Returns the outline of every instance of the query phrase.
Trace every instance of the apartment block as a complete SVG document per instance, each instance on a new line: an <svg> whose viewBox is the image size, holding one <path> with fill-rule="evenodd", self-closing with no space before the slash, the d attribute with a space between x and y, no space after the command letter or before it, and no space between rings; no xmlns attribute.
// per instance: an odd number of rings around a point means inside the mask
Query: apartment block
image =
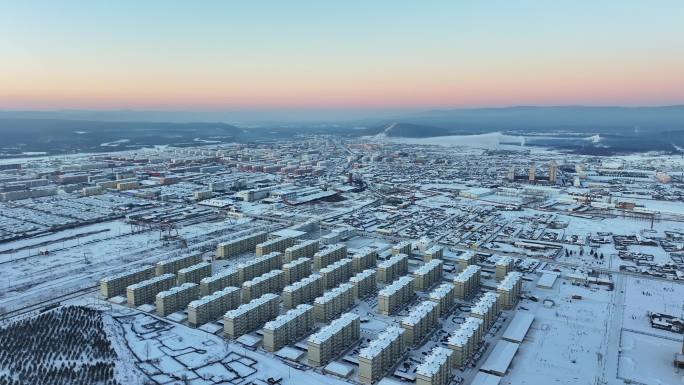
<svg viewBox="0 0 684 385"><path fill-rule="evenodd" d="M290 284L300 280L305 277L311 274L312 268L311 258L303 257L299 258L286 263L282 267L283 272L284 270L286 284Z"/></svg>
<svg viewBox="0 0 684 385"><path fill-rule="evenodd" d="M242 296L245 303L260 297L265 294L270 293L278 293L285 287L285 281L284 272L281 270L273 270L269 272L254 278L252 280L244 282L242 286Z"/></svg>
<svg viewBox="0 0 684 385"><path fill-rule="evenodd" d="M407 303L413 299L415 295L413 284L414 278L407 276L403 276L398 279L378 292L378 311L383 315L389 315L393 314L402 308Z"/></svg>
<svg viewBox="0 0 684 385"><path fill-rule="evenodd" d="M468 266L475 265L477 264L477 257L475 253L471 251L467 251L457 256L456 258L459 268L460 271L464 271Z"/></svg>
<svg viewBox="0 0 684 385"><path fill-rule="evenodd" d="M313 306L306 304L301 304L273 320L266 323L263 328L263 345L266 350L272 352L279 350L289 344L295 343L309 333L315 326L313 310Z"/></svg>
<svg viewBox="0 0 684 385"><path fill-rule="evenodd" d="M241 286L241 282L239 278L239 271L234 267L230 267L210 276L200 280L200 294L205 296L228 287L235 286L233 287Z"/></svg>
<svg viewBox="0 0 684 385"><path fill-rule="evenodd" d="M481 268L476 265L470 265L455 277L453 282L456 288L455 295L457 300L465 300L469 298L479 290L480 284L480 274Z"/></svg>
<svg viewBox="0 0 684 385"><path fill-rule="evenodd" d="M323 278L326 290L332 288L340 284L340 283L348 281L352 274L352 259L346 258L338 261L330 265L319 270L319 273Z"/></svg>
<svg viewBox="0 0 684 385"><path fill-rule="evenodd" d="M293 246L295 242L295 238L289 237L278 237L273 239L267 240L256 245L256 255L261 256L276 252L282 253L289 247Z"/></svg>
<svg viewBox="0 0 684 385"><path fill-rule="evenodd" d="M505 277L497 286L497 292L500 296L500 303L503 309L510 309L515 307L519 300L522 289L522 274L518 272L510 272Z"/></svg>
<svg viewBox="0 0 684 385"><path fill-rule="evenodd" d="M448 338L447 343L448 347L454 351L454 358L453 363L456 368L464 368L472 356L476 351L482 337L483 322L481 319L473 317L468 317L462 325Z"/></svg>
<svg viewBox="0 0 684 385"><path fill-rule="evenodd" d="M286 309L290 309L295 307L300 304L312 302L316 298L323 294L325 290L325 285L322 276L319 274L313 274L283 288L282 294L283 304Z"/></svg>
<svg viewBox="0 0 684 385"><path fill-rule="evenodd" d="M376 250L369 247L365 247L358 250L352 257L352 267L354 272L357 273L375 267L377 263L378 254Z"/></svg>
<svg viewBox="0 0 684 385"><path fill-rule="evenodd" d="M185 309L188 304L199 297L199 286L195 283L184 283L179 286L175 286L168 290L160 292L156 295L156 310L158 315L163 316Z"/></svg>
<svg viewBox="0 0 684 385"><path fill-rule="evenodd" d="M442 278L443 264L442 260L438 259L433 259L421 266L412 273L415 285L415 290L420 291L426 291L428 290L437 283L441 282Z"/></svg>
<svg viewBox="0 0 684 385"><path fill-rule="evenodd" d="M256 245L267 240L267 232L258 232L256 233L247 235L221 243L217 247L217 259L226 259L234 257L246 252L250 252L255 249Z"/></svg>
<svg viewBox="0 0 684 385"><path fill-rule="evenodd" d="M239 278L240 282L245 282L270 271L276 269L280 269L282 266L282 254L279 252L271 252L273 253L266 254L237 265L237 269L239 273Z"/></svg>
<svg viewBox="0 0 684 385"><path fill-rule="evenodd" d="M408 254L397 254L392 257L382 262L377 265L377 278L379 282L386 284L395 281L399 277L406 274L408 271Z"/></svg>
<svg viewBox="0 0 684 385"><path fill-rule="evenodd" d="M224 316L224 332L230 338L237 338L244 334L252 332L260 328L267 322L277 317L279 311L278 300L279 296L269 293L225 313Z"/></svg>
<svg viewBox="0 0 684 385"><path fill-rule="evenodd" d="M181 269L194 265L198 264L202 262L201 255L197 254L196 255L182 256L160 261L156 264L155 271L156 275L159 276L166 274L175 274Z"/></svg>
<svg viewBox="0 0 684 385"><path fill-rule="evenodd" d="M403 254L407 255L407 256L411 254L412 249L412 245L410 241L403 241L391 247L391 253L394 255Z"/></svg>
<svg viewBox="0 0 684 385"><path fill-rule="evenodd" d="M359 380L363 383L368 384L372 384L380 380L396 363L403 355L405 350L403 334L405 333L405 329L395 326L391 326L382 332L364 348L359 353L358 359L359 363Z"/></svg>
<svg viewBox="0 0 684 385"><path fill-rule="evenodd" d="M509 272L513 271L514 267L514 260L509 256L500 256L495 264L495 275L497 281L502 281L506 276Z"/></svg>
<svg viewBox="0 0 684 385"><path fill-rule="evenodd" d="M360 316L353 313L345 313L338 318L334 320L309 337L307 341L308 349L308 361L309 365L320 367L326 365L338 355L356 343L360 337Z"/></svg>
<svg viewBox="0 0 684 385"><path fill-rule="evenodd" d="M149 304L155 302L155 298L158 293L169 289L176 283L175 275L171 274L163 274L135 284L128 286L126 290L127 294L127 301L129 306L137 307L143 304Z"/></svg>
<svg viewBox="0 0 684 385"><path fill-rule="evenodd" d="M434 245L427 249L424 254L424 262L428 262L434 259L443 259L444 252L444 248L440 246Z"/></svg>
<svg viewBox="0 0 684 385"><path fill-rule="evenodd" d="M119 274L103 278L100 282L100 290L102 297L109 298L119 295L125 294L127 287L136 283L152 278L155 274L155 266L148 266L135 269L131 271L127 271Z"/></svg>
<svg viewBox="0 0 684 385"><path fill-rule="evenodd" d="M241 290L237 287L229 286L189 303L187 308L188 314L188 323L193 326L199 326L217 320L225 313L230 310L237 308L241 303Z"/></svg>
<svg viewBox="0 0 684 385"><path fill-rule="evenodd" d="M452 308L455 302L455 286L451 283L443 283L437 287L429 293L428 300L435 302L439 305L440 316L446 315Z"/></svg>
<svg viewBox="0 0 684 385"><path fill-rule="evenodd" d="M482 319L484 329L488 330L497 318L500 311L499 300L499 294L491 292L485 292L471 308L471 316Z"/></svg>
<svg viewBox="0 0 684 385"><path fill-rule="evenodd" d="M347 257L347 245L339 243L327 246L315 253L313 257L314 269L319 270L332 264L342 259Z"/></svg>
<svg viewBox="0 0 684 385"><path fill-rule="evenodd" d="M192 283L199 284L202 279L211 276L212 271L212 267L210 263L206 262L201 262L201 263L194 265L178 270L177 275L177 284Z"/></svg>
<svg viewBox="0 0 684 385"><path fill-rule="evenodd" d="M455 355L453 350L439 346L432 349L431 351L416 368L416 385L446 385L450 383L453 376L452 373L452 369L454 365Z"/></svg>
<svg viewBox="0 0 684 385"><path fill-rule="evenodd" d="M321 296L316 298L313 303L314 305L314 314L317 321L322 322L327 322L337 317L354 305L353 285L346 283L326 292Z"/></svg>
<svg viewBox="0 0 684 385"><path fill-rule="evenodd" d="M297 259L304 258L312 258L315 253L319 251L320 245L319 240L307 240L296 244L285 249L284 254L284 262L290 262Z"/></svg>
<svg viewBox="0 0 684 385"><path fill-rule="evenodd" d="M427 335L434 329L439 319L439 307L437 303L430 301L424 301L411 309L408 315L401 320L401 327L405 329L404 338L407 346L415 346Z"/></svg>
<svg viewBox="0 0 684 385"><path fill-rule="evenodd" d="M353 285L354 297L356 299L362 299L372 294L376 291L377 287L376 279L377 273L375 269L367 269L363 271L358 273L354 276L350 278L349 283Z"/></svg>

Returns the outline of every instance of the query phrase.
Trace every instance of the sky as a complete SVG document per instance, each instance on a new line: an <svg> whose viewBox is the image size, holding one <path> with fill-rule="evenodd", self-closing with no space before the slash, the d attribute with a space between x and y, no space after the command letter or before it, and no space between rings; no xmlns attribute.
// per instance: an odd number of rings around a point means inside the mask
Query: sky
<svg viewBox="0 0 684 385"><path fill-rule="evenodd" d="M664 105L684 103L684 0L593 0L409 1L397 0L270 0L181 1L167 0L0 0L0 109L280 110L365 109L369 110L446 108L523 105Z"/></svg>

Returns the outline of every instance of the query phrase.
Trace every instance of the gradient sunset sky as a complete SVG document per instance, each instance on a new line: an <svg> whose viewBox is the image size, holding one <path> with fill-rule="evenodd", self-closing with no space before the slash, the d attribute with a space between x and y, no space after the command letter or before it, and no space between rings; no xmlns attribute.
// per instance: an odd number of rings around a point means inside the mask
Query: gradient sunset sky
<svg viewBox="0 0 684 385"><path fill-rule="evenodd" d="M429 108L518 105L655 105L684 103L684 0L604 0L398 1L266 0L184 1L158 0L0 0L0 109L206 109Z"/></svg>

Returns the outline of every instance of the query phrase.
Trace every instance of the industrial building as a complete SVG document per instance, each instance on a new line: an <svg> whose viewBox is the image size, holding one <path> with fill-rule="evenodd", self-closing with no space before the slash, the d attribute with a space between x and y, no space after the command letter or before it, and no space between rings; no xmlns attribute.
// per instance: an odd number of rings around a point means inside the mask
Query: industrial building
<svg viewBox="0 0 684 385"><path fill-rule="evenodd" d="M425 262L428 262L434 259L442 259L444 254L444 248L440 246L434 245L433 245L425 251L424 256L423 258Z"/></svg>
<svg viewBox="0 0 684 385"><path fill-rule="evenodd" d="M457 276L456 276L453 282L456 288L455 293L456 300L466 300L476 293L479 289L480 285L480 274L481 268L476 265L470 265Z"/></svg>
<svg viewBox="0 0 684 385"><path fill-rule="evenodd" d="M495 275L497 281L502 281L509 272L513 271L514 265L514 259L509 256L500 256L495 264Z"/></svg>
<svg viewBox="0 0 684 385"><path fill-rule="evenodd" d="M354 296L353 285L346 283L340 285L337 287L324 293L322 296L318 297L314 300L314 314L317 321L322 322L327 322L337 317L354 305Z"/></svg>
<svg viewBox="0 0 684 385"><path fill-rule="evenodd" d="M243 302L248 302L254 299L258 298L267 293L278 293L285 287L285 281L284 272L281 270L273 270L243 283L242 288L242 292Z"/></svg>
<svg viewBox="0 0 684 385"><path fill-rule="evenodd" d="M158 315L163 316L185 309L190 302L196 300L199 296L199 286L195 283L188 282L164 291L160 292L156 295L156 310Z"/></svg>
<svg viewBox="0 0 684 385"><path fill-rule="evenodd" d="M455 359L453 350L439 346L432 349L431 351L417 367L416 370L416 385L446 385L450 383L453 376L452 371Z"/></svg>
<svg viewBox="0 0 684 385"><path fill-rule="evenodd" d="M322 276L325 287L327 289L333 288L343 282L346 282L351 277L353 273L352 266L352 261L349 257L338 261L324 268L320 269L319 274Z"/></svg>
<svg viewBox="0 0 684 385"><path fill-rule="evenodd" d="M414 280L414 289L418 291L426 291L428 290L442 279L442 270L443 262L439 259L433 259L421 266L412 273Z"/></svg>
<svg viewBox="0 0 684 385"><path fill-rule="evenodd" d="M415 294L413 284L414 278L407 276L403 276L394 281L393 283L380 290L378 294L378 310L380 314L387 316L393 314L414 298Z"/></svg>
<svg viewBox="0 0 684 385"><path fill-rule="evenodd" d="M235 286L241 286L241 282L239 278L239 271L234 267L230 267L215 274L200 280L200 294L205 296L228 287Z"/></svg>
<svg viewBox="0 0 684 385"><path fill-rule="evenodd" d="M261 256L276 252L282 253L289 247L293 246L296 238L288 237L279 237L273 239L267 240L256 245L256 255Z"/></svg>
<svg viewBox="0 0 684 385"><path fill-rule="evenodd" d="M517 272L509 272L506 276L499 284L497 287L497 292L500 297L500 303L503 309L511 309L517 305L522 289L522 274Z"/></svg>
<svg viewBox="0 0 684 385"><path fill-rule="evenodd" d="M284 287L282 293L283 304L286 309L290 309L295 307L300 304L312 302L317 297L323 294L325 287L322 276L316 273L302 279L294 283Z"/></svg>
<svg viewBox="0 0 684 385"><path fill-rule="evenodd" d="M447 343L448 347L454 351L454 364L456 368L461 368L465 367L467 363L476 351L482 337L483 329L483 323L482 319L472 317L468 317L452 335L448 338Z"/></svg>
<svg viewBox="0 0 684 385"><path fill-rule="evenodd" d="M175 284L176 280L175 275L171 274L163 274L135 284L128 286L126 290L127 294L127 299L128 305L134 307L146 304L153 303L157 294L162 291L168 290Z"/></svg>
<svg viewBox="0 0 684 385"><path fill-rule="evenodd" d="M359 363L359 380L363 383L368 384L372 384L381 379L390 368L392 368L403 355L405 350L403 333L405 333L405 329L395 326L390 326L382 332L364 348L359 353L358 359Z"/></svg>
<svg viewBox="0 0 684 385"><path fill-rule="evenodd" d="M412 245L410 241L402 241L397 244L393 246L392 245L391 252L394 256L395 255L401 254L410 255L412 250Z"/></svg>
<svg viewBox="0 0 684 385"><path fill-rule="evenodd" d="M336 356L356 343L360 337L360 316L354 313L344 313L338 318L334 320L309 337L307 341L308 349L308 364L314 366L324 366Z"/></svg>
<svg viewBox="0 0 684 385"><path fill-rule="evenodd" d="M284 262L287 263L297 259L304 258L312 258L315 253L319 251L320 244L319 240L306 240L308 241L303 241L285 249L284 254Z"/></svg>
<svg viewBox="0 0 684 385"><path fill-rule="evenodd" d="M395 281L399 277L406 274L408 271L408 254L397 254L390 258L382 262L377 265L377 281L386 284Z"/></svg>
<svg viewBox="0 0 684 385"><path fill-rule="evenodd" d="M448 283L443 283L437 287L429 293L428 300L435 302L439 305L440 316L446 315L450 311L453 306L455 302L455 285Z"/></svg>
<svg viewBox="0 0 684 385"><path fill-rule="evenodd" d="M263 328L263 345L266 350L272 352L279 350L289 344L296 342L308 334L314 327L314 310L313 306L306 304L300 304L295 308L288 311L284 314L279 316L275 319L266 323Z"/></svg>
<svg viewBox="0 0 684 385"><path fill-rule="evenodd" d="M156 275L159 276L166 274L176 274L179 270L202 262L200 254L194 254L196 255L182 256L160 261L156 264L155 271Z"/></svg>
<svg viewBox="0 0 684 385"><path fill-rule="evenodd" d="M353 285L354 297L356 299L362 299L370 295L376 291L377 287L376 279L377 273L375 269L367 269L363 271L358 273L354 276L350 278L349 283Z"/></svg>
<svg viewBox="0 0 684 385"><path fill-rule="evenodd" d="M439 319L439 306L437 303L430 301L424 301L411 309L408 315L401 320L401 327L405 329L404 338L407 346L416 346L427 335L435 328Z"/></svg>
<svg viewBox="0 0 684 385"><path fill-rule="evenodd" d="M221 243L217 247L217 255L218 259L225 259L234 257L243 253L250 252L255 249L256 245L267 240L267 232L258 232L256 233L247 235Z"/></svg>
<svg viewBox="0 0 684 385"><path fill-rule="evenodd" d="M286 284L290 284L300 280L305 277L311 274L312 270L311 258L305 257L301 257L299 258L283 264L282 269L285 276L285 280Z"/></svg>
<svg viewBox="0 0 684 385"><path fill-rule="evenodd" d="M329 245L320 250L314 254L313 259L314 269L319 270L328 266L344 258L346 258L347 254L347 246L341 242L337 244Z"/></svg>
<svg viewBox="0 0 684 385"><path fill-rule="evenodd" d="M212 271L212 267L210 263L206 262L201 262L201 263L184 268L178 270L177 275L177 284L192 283L199 284L202 279L211 276Z"/></svg>
<svg viewBox="0 0 684 385"><path fill-rule="evenodd" d="M225 313L224 316L224 332L230 338L237 338L244 334L249 333L260 328L267 322L277 317L279 311L278 300L279 296L269 293L262 296Z"/></svg>
<svg viewBox="0 0 684 385"><path fill-rule="evenodd" d="M271 252L273 253L266 254L237 265L237 269L239 273L239 278L240 282L245 282L270 271L276 269L280 269L282 266L282 253L278 252Z"/></svg>
<svg viewBox="0 0 684 385"><path fill-rule="evenodd" d="M377 263L378 254L376 250L369 247L365 247L358 250L352 257L352 265L353 271L357 273L367 269L375 267Z"/></svg>
<svg viewBox="0 0 684 385"><path fill-rule="evenodd" d="M125 294L127 287L134 284L153 277L155 274L155 266L148 266L121 273L116 275L103 278L100 282L100 290L102 297L109 298L119 295Z"/></svg>
<svg viewBox="0 0 684 385"><path fill-rule="evenodd" d="M241 305L240 290L238 287L229 286L189 303L187 308L188 316L188 323L193 326L198 326L216 320L228 311L236 308Z"/></svg>

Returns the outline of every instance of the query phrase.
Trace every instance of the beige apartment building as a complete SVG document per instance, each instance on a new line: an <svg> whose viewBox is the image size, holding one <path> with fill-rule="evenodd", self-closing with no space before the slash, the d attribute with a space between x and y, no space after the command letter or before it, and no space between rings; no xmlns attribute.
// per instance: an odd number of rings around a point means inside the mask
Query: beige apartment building
<svg viewBox="0 0 684 385"><path fill-rule="evenodd" d="M205 278L201 279L200 284L200 294L205 296L228 287L234 287L241 286L241 282L239 278L239 271L234 267L229 267L217 273Z"/></svg>
<svg viewBox="0 0 684 385"><path fill-rule="evenodd" d="M185 309L188 304L199 297L199 286L195 283L184 283L179 286L173 287L165 291L159 292L156 296L156 312L161 316L166 316L177 311Z"/></svg>
<svg viewBox="0 0 684 385"><path fill-rule="evenodd" d="M149 304L155 302L155 298L158 293L169 289L174 285L176 280L175 275L171 274L163 274L135 284L128 286L126 290L127 294L127 301L129 306L136 307L145 304Z"/></svg>
<svg viewBox="0 0 684 385"><path fill-rule="evenodd" d="M425 262L428 262L434 259L443 259L444 252L444 248L440 246L434 245L433 245L425 251L423 258Z"/></svg>
<svg viewBox="0 0 684 385"><path fill-rule="evenodd" d="M382 262L377 265L377 281L386 284L392 282L402 275L405 275L408 271L408 254L397 254L390 258Z"/></svg>
<svg viewBox="0 0 684 385"><path fill-rule="evenodd" d="M377 286L376 279L377 273L375 269L366 269L350 278L349 283L353 285L354 297L356 299L362 299L372 294L377 290Z"/></svg>
<svg viewBox="0 0 684 385"><path fill-rule="evenodd" d="M285 275L286 284L290 284L300 280L305 277L311 274L312 270L312 262L311 258L305 257L300 257L284 264L283 263L282 269Z"/></svg>
<svg viewBox="0 0 684 385"><path fill-rule="evenodd" d="M428 356L424 358L420 365L416 369L416 385L446 385L450 383L453 377L452 373L452 369L454 365L455 355L453 350L439 346L432 349Z"/></svg>
<svg viewBox="0 0 684 385"><path fill-rule="evenodd" d="M273 270L248 281L244 282L242 286L242 292L243 302L247 303L267 293L278 293L285 287L285 281L284 272L281 270Z"/></svg>
<svg viewBox="0 0 684 385"><path fill-rule="evenodd" d="M197 254L196 255L182 256L160 261L156 264L155 268L155 272L157 276L168 274L175 274L181 269L197 264L201 262L201 255Z"/></svg>
<svg viewBox="0 0 684 385"><path fill-rule="evenodd" d="M286 309L290 309L295 307L300 304L313 302L312 301L316 298L324 293L325 287L322 276L319 274L313 274L283 288L282 295L283 304Z"/></svg>
<svg viewBox="0 0 684 385"><path fill-rule="evenodd" d="M453 282L456 288L455 293L456 299L461 300L466 300L476 293L479 289L480 285L480 274L481 268L476 265L469 265L468 267L456 276Z"/></svg>
<svg viewBox="0 0 684 385"><path fill-rule="evenodd" d="M337 287L324 293L322 296L318 297L314 300L314 313L315 317L318 322L327 322L337 317L341 314L346 311L354 305L353 285L346 283L340 285Z"/></svg>
<svg viewBox="0 0 684 385"><path fill-rule="evenodd" d="M308 347L308 361L309 365L318 367L326 365L338 355L356 343L360 337L360 316L354 313L345 313L338 318L334 320L309 337L307 341Z"/></svg>
<svg viewBox="0 0 684 385"><path fill-rule="evenodd" d="M269 293L246 304L241 305L237 308L229 311L224 314L224 331L227 337L234 339L239 337L244 334L252 332L260 328L267 322L277 317L279 312L278 299L277 295Z"/></svg>
<svg viewBox="0 0 684 385"><path fill-rule="evenodd" d="M359 363L359 380L363 383L368 384L372 384L382 379L387 372L392 368L403 355L405 351L404 340L403 334L405 333L405 329L395 326L390 326L382 332L364 348L359 353L358 359Z"/></svg>
<svg viewBox="0 0 684 385"><path fill-rule="evenodd" d="M283 253L287 248L293 246L295 242L295 238L289 237L278 237L273 239L267 240L256 245L256 255L261 256L269 254L275 252Z"/></svg>
<svg viewBox="0 0 684 385"><path fill-rule="evenodd" d="M349 280L353 273L352 266L352 259L346 258L338 261L330 265L319 270L319 274L322 276L326 289L329 289Z"/></svg>
<svg viewBox="0 0 684 385"><path fill-rule="evenodd" d="M509 256L500 256L495 264L495 275L497 281L502 281L506 276L509 272L513 271L514 267L514 260Z"/></svg>
<svg viewBox="0 0 684 385"><path fill-rule="evenodd" d="M424 301L411 309L408 315L401 320L401 327L405 329L404 338L407 346L414 346L421 342L425 336L429 334L435 327L439 319L439 307L437 303L430 301Z"/></svg>
<svg viewBox="0 0 684 385"><path fill-rule="evenodd" d="M428 300L435 302L439 305L440 316L443 316L449 313L453 306L455 302L455 286L451 283L442 283L429 293Z"/></svg>
<svg viewBox="0 0 684 385"><path fill-rule="evenodd" d="M189 303L187 308L188 316L188 323L193 326L199 326L217 320L225 313L230 310L237 308L241 303L241 292L239 287L228 286L220 290Z"/></svg>
<svg viewBox="0 0 684 385"><path fill-rule="evenodd" d="M433 259L421 266L412 273L414 280L415 290L420 291L428 291L433 286L442 281L443 265L442 259Z"/></svg>
<svg viewBox="0 0 684 385"><path fill-rule="evenodd" d="M313 257L314 269L319 270L328 266L342 259L347 257L347 246L342 243L338 243L327 246L315 253Z"/></svg>
<svg viewBox="0 0 684 385"><path fill-rule="evenodd" d="M406 304L414 298L415 294L413 284L414 278L407 276L403 276L398 279L378 292L378 310L380 314L387 316L395 313L399 310Z"/></svg>
<svg viewBox="0 0 684 385"><path fill-rule="evenodd" d="M279 252L274 252L257 257L246 262L241 263L236 266L239 274L239 279L241 283L243 283L263 274L275 269L281 269L282 265L282 254Z"/></svg>
<svg viewBox="0 0 684 385"><path fill-rule="evenodd" d="M308 240L306 241L302 241L296 244L285 249L284 254L284 262L287 263L297 259L304 258L312 258L317 251L318 253L320 246L319 240Z"/></svg>
<svg viewBox="0 0 684 385"><path fill-rule="evenodd" d="M148 266L128 271L101 279L100 284L100 290L102 297L109 298L119 295L126 294L126 288L131 285L152 278L155 274L155 266Z"/></svg>
<svg viewBox="0 0 684 385"><path fill-rule="evenodd" d="M500 297L500 303L503 309L511 309L515 307L519 301L522 289L522 274L518 272L509 272L497 287L497 292Z"/></svg>
<svg viewBox="0 0 684 385"><path fill-rule="evenodd" d="M267 241L267 232L258 232L256 233L247 235L218 244L217 249L217 259L228 259L250 251L254 250L257 244Z"/></svg>
<svg viewBox="0 0 684 385"><path fill-rule="evenodd" d="M206 262L201 262L201 263L184 268L178 270L177 275L177 284L192 283L199 284L202 279L211 276L212 271L212 267L210 263Z"/></svg>
<svg viewBox="0 0 684 385"><path fill-rule="evenodd" d="M352 267L354 272L358 273L367 269L375 268L377 262L378 252L374 249L369 247L365 247L358 250L352 257Z"/></svg>
<svg viewBox="0 0 684 385"><path fill-rule="evenodd" d="M313 306L306 304L301 304L273 320L266 323L263 328L263 344L265 349L270 352L278 351L287 345L294 343L301 339L311 331L315 325L313 311Z"/></svg>
<svg viewBox="0 0 684 385"><path fill-rule="evenodd" d="M397 244L393 246L392 245L391 252L394 256L395 255L401 254L410 255L412 250L412 245L410 241L402 241Z"/></svg>

